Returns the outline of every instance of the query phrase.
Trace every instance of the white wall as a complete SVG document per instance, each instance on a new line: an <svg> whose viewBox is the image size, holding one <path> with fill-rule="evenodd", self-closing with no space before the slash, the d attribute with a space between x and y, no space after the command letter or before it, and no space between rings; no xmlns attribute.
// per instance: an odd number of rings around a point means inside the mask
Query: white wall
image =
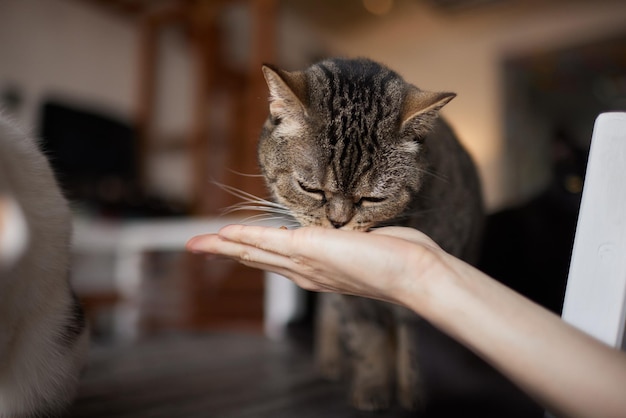
<svg viewBox="0 0 626 418"><path fill-rule="evenodd" d="M626 32L626 1L608 1L532 2L534 7L528 7L530 2L519 1L515 7L485 7L481 13L471 12L446 15L434 12L422 2L406 2L398 4L398 10L375 25L342 32L326 32L325 41L336 54L370 57L383 62L400 73L409 81L424 89L453 91L459 94L443 111L479 165L488 207L494 209L514 199L507 188L505 177L506 160L503 153L502 98L500 64L504 57L525 52L571 45Z"/></svg>
<svg viewBox="0 0 626 418"><path fill-rule="evenodd" d="M515 7L488 7L481 11L446 15L434 12L420 1L396 1L398 10L374 24L362 27L347 25L348 30L318 30L288 10L282 12L278 32L278 64L293 69L304 67L316 54L366 56L382 61L399 72L408 80L425 89L455 91L459 96L443 110L480 166L488 208L498 208L513 199L506 182L506 157L503 152L502 102L500 64L504 56L532 50L572 45L626 31L626 1L596 1L538 2L517 1ZM36 122L37 108L43 95L57 92L88 104L96 103L115 114L131 118L134 111L137 91L139 34L133 21L78 0L0 0L0 92L7 83L16 83L23 89L24 107L19 119L29 126ZM189 54L184 38L174 31L163 35L159 87L160 97L157 112L161 136L155 140L169 140L183 137L188 125L193 85ZM176 197L183 198L189 191L189 166L185 154L157 155L152 161L152 186ZM232 45L233 54L244 64L248 31L245 10L233 13L231 26L235 28Z"/></svg>
<svg viewBox="0 0 626 418"><path fill-rule="evenodd" d="M0 0L0 92L9 85L18 85L23 99L22 108L16 119L27 127L36 127L41 100L48 94L59 95L85 105L99 108L131 121L137 105L140 36L138 23L132 19L115 14L102 7L77 0ZM177 199L188 200L190 192L190 165L188 155L183 147L160 147L168 143L184 140L189 130L193 89L193 69L188 42L180 30L165 30L160 37L157 79L157 100L155 110L156 135L152 139L157 150L148 160L150 189ZM294 68L307 64L307 57L318 53L319 42L314 31L304 22L287 11L281 14L278 30L278 64ZM236 63L246 71L250 35L248 14L246 7L232 7L224 24L230 26L228 50Z"/></svg>
<svg viewBox="0 0 626 418"><path fill-rule="evenodd" d="M22 108L16 118L28 128L37 125L39 107L43 98L51 94L132 122L137 103L139 72L139 27L136 21L109 11L102 7L75 0L0 0L0 91L8 85L18 86L23 97ZM154 138L156 143L183 136L187 128L190 102L190 66L184 40L174 32L165 32L160 40L161 50L157 82L159 94L164 100L158 102L156 108L157 130L161 133ZM168 159L156 154L150 158L150 187L169 196L182 199L186 198L189 190L189 169L186 156L179 153Z"/></svg>
<svg viewBox="0 0 626 418"><path fill-rule="evenodd" d="M23 113L18 115L23 124L32 125L36 123L37 111L41 98L47 94L60 94L78 100L99 104L120 115L128 116L133 108L136 91L136 51L138 38L134 26L125 19L104 13L76 1L58 0L1 0L0 5L0 89L8 82L19 85L23 94Z"/></svg>

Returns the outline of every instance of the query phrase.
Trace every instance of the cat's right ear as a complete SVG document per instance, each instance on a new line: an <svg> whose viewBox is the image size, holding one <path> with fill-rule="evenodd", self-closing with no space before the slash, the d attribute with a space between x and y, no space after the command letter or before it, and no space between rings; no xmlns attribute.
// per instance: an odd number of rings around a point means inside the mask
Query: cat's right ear
<svg viewBox="0 0 626 418"><path fill-rule="evenodd" d="M270 93L270 103L269 108L271 116L275 120L283 121L300 122L306 114L305 100L306 98L306 82L305 75L301 72L290 72L273 67L266 64L261 67Z"/></svg>

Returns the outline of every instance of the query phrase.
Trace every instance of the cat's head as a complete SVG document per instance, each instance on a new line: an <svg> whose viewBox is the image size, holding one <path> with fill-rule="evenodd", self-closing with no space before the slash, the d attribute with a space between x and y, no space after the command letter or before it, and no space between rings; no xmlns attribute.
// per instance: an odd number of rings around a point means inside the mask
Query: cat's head
<svg viewBox="0 0 626 418"><path fill-rule="evenodd" d="M366 59L331 59L316 64L303 71L289 72L268 66L262 68L270 93L270 115L264 126L259 142L259 162L269 188L277 202L287 207L300 224L360 230L365 230L398 216L406 209L415 193L419 190L426 167L423 162L423 141L432 128L440 108L450 101L456 94L427 92L407 83L396 73L381 65Z"/></svg>

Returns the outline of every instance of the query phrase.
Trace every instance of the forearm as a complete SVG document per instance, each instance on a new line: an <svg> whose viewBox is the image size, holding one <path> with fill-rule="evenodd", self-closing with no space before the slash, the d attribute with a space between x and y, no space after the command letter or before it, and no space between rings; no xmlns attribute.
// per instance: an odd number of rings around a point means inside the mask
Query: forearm
<svg viewBox="0 0 626 418"><path fill-rule="evenodd" d="M307 290L329 291L374 298L400 304L410 308L481 356L551 411L573 417L626 417L626 354L611 349L563 322L559 317L531 302L465 263L444 252L429 238L418 231L408 228L382 228L369 234L312 228L288 231L271 228L233 226L221 230L220 234L194 238L187 247L191 250L223 255L244 261L248 265L285 275Z"/></svg>
<svg viewBox="0 0 626 418"><path fill-rule="evenodd" d="M463 343L507 376L530 395L555 413L570 417L626 416L626 358L625 354L610 348L568 325L557 316L533 303L469 266L449 258L446 263L450 268L441 270L438 277L432 276L427 279L427 292L420 295L406 295L402 301L438 327Z"/></svg>

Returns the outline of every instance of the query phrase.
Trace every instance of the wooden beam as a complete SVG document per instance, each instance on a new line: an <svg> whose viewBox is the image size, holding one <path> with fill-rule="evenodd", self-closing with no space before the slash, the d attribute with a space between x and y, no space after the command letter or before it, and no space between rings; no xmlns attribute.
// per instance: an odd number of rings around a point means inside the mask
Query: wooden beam
<svg viewBox="0 0 626 418"><path fill-rule="evenodd" d="M208 162L210 135L209 129L210 93L214 83L216 69L215 64L219 59L217 52L220 43L217 19L220 3L209 0L197 0L188 10L188 20L191 30L191 39L193 59L193 79L195 80L190 137L192 191L192 213L196 215L205 215L212 212L210 197L208 192L209 176Z"/></svg>
<svg viewBox="0 0 626 418"><path fill-rule="evenodd" d="M135 121L137 132L137 149L136 164L141 184L145 185L147 181L146 157L151 151L151 138L154 134L153 129L155 104L158 99L156 82L158 71L157 66L159 33L164 27L181 22L184 18L183 10L177 1L166 7L145 11L140 20L139 27L139 37L138 88Z"/></svg>
<svg viewBox="0 0 626 418"><path fill-rule="evenodd" d="M245 118L245 131L242 145L238 151L242 153L241 166L239 170L245 173L255 173L259 172L256 151L258 138L263 124L268 114L268 93L261 69L263 62L274 62L276 58L276 32L278 4L278 0L250 0L252 29L251 34L251 53L249 62ZM266 192L264 182L258 177L240 177L240 188L259 196L264 196Z"/></svg>

